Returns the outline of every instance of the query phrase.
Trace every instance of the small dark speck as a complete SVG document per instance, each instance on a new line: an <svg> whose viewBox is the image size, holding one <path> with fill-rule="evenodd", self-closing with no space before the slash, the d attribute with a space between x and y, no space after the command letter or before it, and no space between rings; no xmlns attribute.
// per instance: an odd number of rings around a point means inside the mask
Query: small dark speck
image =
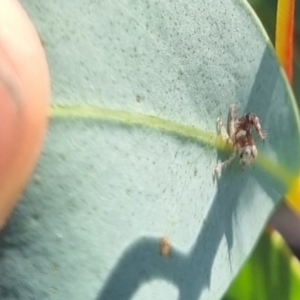
<svg viewBox="0 0 300 300"><path fill-rule="evenodd" d="M66 160L66 158L65 154L61 153L59 155L60 159L65 160Z"/></svg>
<svg viewBox="0 0 300 300"><path fill-rule="evenodd" d="M32 218L36 221L38 221L40 219L40 215L35 213L32 215Z"/></svg>
<svg viewBox="0 0 300 300"><path fill-rule="evenodd" d="M143 97L139 95L136 95L136 102L140 103L143 99Z"/></svg>
<svg viewBox="0 0 300 300"><path fill-rule="evenodd" d="M42 183L41 177L39 175L35 174L33 177L33 180L34 184L39 185Z"/></svg>
<svg viewBox="0 0 300 300"><path fill-rule="evenodd" d="M194 171L194 176L197 176L198 172L197 168L195 168Z"/></svg>

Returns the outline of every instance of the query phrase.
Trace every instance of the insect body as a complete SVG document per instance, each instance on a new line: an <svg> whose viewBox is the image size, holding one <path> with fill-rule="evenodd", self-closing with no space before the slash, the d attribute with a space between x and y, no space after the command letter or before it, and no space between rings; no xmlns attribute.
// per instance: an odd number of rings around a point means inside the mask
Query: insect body
<svg viewBox="0 0 300 300"><path fill-rule="evenodd" d="M236 155L240 156L239 157L239 163L241 167L247 166L252 164L255 160L257 156L258 152L255 143L254 139L251 132L252 128L254 127L258 134L260 138L264 141L265 139L265 135L262 130L259 119L255 114L248 113L237 119L235 117L236 109L236 105L231 105L229 113L229 131L228 133L220 118L217 120L218 124L218 129L220 132L222 139L227 141L233 148L233 152L229 158L225 161L218 164L214 170L215 173L220 173L222 169L230 164L233 160Z"/></svg>

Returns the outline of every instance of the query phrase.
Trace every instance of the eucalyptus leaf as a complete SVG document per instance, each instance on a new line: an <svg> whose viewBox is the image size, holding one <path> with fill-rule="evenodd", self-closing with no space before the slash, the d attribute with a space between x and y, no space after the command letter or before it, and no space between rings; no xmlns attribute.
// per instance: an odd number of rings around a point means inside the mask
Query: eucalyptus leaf
<svg viewBox="0 0 300 300"><path fill-rule="evenodd" d="M52 78L53 104L49 129L43 153L32 180L8 225L2 234L0 244L0 269L4 275L0 277L0 299L37 299L111 299L179 299L184 300L220 298L251 251L268 217L282 196L289 188L299 171L299 120L295 104L269 42L246 2L229 0L175 1L97 1L93 0L51 1L36 1L22 0L39 31L48 56ZM213 171L218 161L226 159L230 153L222 150L223 146L216 137L216 118L221 117L226 120L229 106L234 103L238 105L239 113L252 112L258 115L267 134L266 143L258 142L259 157L254 165L242 171L236 161L223 172L219 179L214 178ZM170 242L170 256L161 256L160 243L164 236Z"/></svg>

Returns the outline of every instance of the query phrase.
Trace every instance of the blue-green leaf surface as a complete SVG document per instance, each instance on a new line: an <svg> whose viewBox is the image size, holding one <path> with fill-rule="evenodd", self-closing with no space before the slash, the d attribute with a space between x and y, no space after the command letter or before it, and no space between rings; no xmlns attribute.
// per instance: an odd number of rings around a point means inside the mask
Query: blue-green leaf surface
<svg viewBox="0 0 300 300"><path fill-rule="evenodd" d="M43 153L31 183L1 237L0 246L0 299L70 299L74 300L157 299L174 299L187 300L220 298L250 252L268 217L299 171L299 140L298 117L295 106L269 43L249 8L244 2L235 0L119 1L72 0L34 1L22 0L39 31L47 53L51 71L53 104L48 134ZM253 166L242 171L236 162L223 172L218 181L213 178L213 170L219 160L227 159L229 152L220 152L222 146L216 139L216 119L220 116L225 120L231 103L238 103L239 113L252 112L257 114L267 135L266 143L258 142L259 159ZM170 257L160 255L161 237L167 237L171 247Z"/></svg>

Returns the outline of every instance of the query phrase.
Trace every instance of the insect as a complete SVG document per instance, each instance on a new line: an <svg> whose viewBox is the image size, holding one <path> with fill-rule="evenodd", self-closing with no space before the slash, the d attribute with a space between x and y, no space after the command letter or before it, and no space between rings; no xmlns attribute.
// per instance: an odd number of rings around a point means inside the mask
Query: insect
<svg viewBox="0 0 300 300"><path fill-rule="evenodd" d="M227 167L231 163L237 154L239 157L239 163L242 168L246 166L251 165L255 160L257 156L258 152L254 139L252 135L251 131L254 127L262 141L266 140L265 139L265 135L261 127L259 119L256 115L252 113L248 113L244 115L237 119L235 118L236 110L236 105L231 105L229 111L228 133L221 119L218 117L217 124L218 130L220 133L222 139L225 140L232 146L233 152L229 158L223 162L220 163L215 167L214 172L215 174L219 174L223 168Z"/></svg>
<svg viewBox="0 0 300 300"><path fill-rule="evenodd" d="M166 257L170 256L171 252L171 245L169 239L165 236L160 239L160 254L165 257Z"/></svg>

